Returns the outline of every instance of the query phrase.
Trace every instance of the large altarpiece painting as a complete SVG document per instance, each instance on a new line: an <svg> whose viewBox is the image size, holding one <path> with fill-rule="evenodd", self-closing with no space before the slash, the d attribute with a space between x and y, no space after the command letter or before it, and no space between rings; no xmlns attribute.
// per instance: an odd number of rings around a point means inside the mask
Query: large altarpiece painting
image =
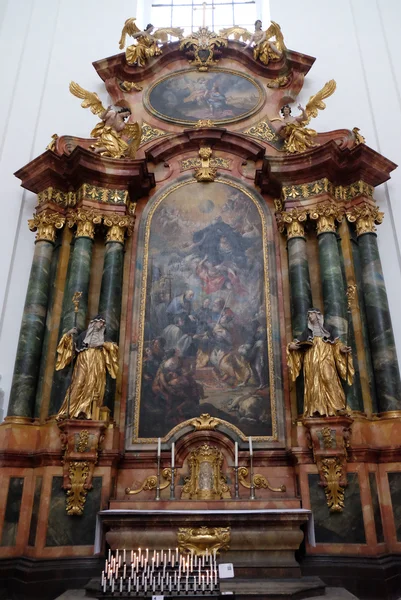
<svg viewBox="0 0 401 600"><path fill-rule="evenodd" d="M191 177L180 177L174 184L159 192L145 210L140 227L140 246L144 250L137 263L135 319L140 318L138 352L131 362L131 396L134 405L133 424L133 442L149 442L157 437L168 438L186 421L203 413L207 413L222 420L242 437L251 435L266 440L277 440L277 405L280 382L280 357L275 362L275 346L273 340L279 341L275 263L270 214L255 192L236 180L221 176L211 183L199 184Z"/></svg>

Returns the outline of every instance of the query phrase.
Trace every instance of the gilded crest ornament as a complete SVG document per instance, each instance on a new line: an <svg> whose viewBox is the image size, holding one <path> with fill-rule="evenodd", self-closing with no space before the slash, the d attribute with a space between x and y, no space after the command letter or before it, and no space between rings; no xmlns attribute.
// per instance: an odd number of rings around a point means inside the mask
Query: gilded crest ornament
<svg viewBox="0 0 401 600"><path fill-rule="evenodd" d="M202 526L198 528L179 528L177 535L177 544L181 553L193 553L198 556L206 555L207 550L209 554L218 553L223 550L228 550L230 546L230 537L231 531L230 527L220 527L210 528L206 526Z"/></svg>
<svg viewBox="0 0 401 600"><path fill-rule="evenodd" d="M198 31L183 39L180 45L180 50L186 50L195 57L190 61L190 65L198 68L198 70L204 72L209 70L209 68L217 64L218 60L215 59L215 52L216 48L226 47L228 44L227 39L209 30L207 26L202 26Z"/></svg>
<svg viewBox="0 0 401 600"><path fill-rule="evenodd" d="M214 181L217 175L217 169L210 166L210 161L212 154L212 149L209 147L201 147L199 151L199 155L201 160L201 167L195 170L194 175L198 182L207 182Z"/></svg>

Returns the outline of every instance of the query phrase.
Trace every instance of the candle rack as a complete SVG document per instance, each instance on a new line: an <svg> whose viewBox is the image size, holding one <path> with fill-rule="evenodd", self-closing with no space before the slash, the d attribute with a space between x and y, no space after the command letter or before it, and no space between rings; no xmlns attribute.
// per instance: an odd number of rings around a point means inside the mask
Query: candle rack
<svg viewBox="0 0 401 600"><path fill-rule="evenodd" d="M205 555L181 554L176 547L175 552L171 549L154 551L150 555L149 550L142 551L118 550L114 553L110 551L103 570L97 597L102 599L115 598L150 598L154 596L164 596L172 599L176 597L196 597L212 598L220 595L220 587L216 557L216 553L212 554L207 550Z"/></svg>

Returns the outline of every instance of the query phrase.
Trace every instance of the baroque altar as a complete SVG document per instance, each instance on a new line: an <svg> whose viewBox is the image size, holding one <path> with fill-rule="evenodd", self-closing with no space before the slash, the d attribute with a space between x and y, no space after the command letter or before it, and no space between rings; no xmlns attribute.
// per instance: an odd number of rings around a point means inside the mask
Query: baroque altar
<svg viewBox="0 0 401 600"><path fill-rule="evenodd" d="M57 590L98 575L107 550L176 547L201 554L215 547L220 562L232 562L239 576L263 580L320 575L355 590L359 580L352 571L352 560L369 559L380 583L393 578L379 557L400 553L398 497L400 450L392 441L401 433L401 383L375 231L384 218L374 199L375 187L388 180L396 165L370 148L357 128L319 133L309 126L337 89L331 78L303 106L293 107L315 58L289 49L277 22L264 29L258 20L253 33L238 27L212 32L205 26L185 37L180 29L141 30L133 17L125 22L120 41L121 53L93 63L113 103L106 108L97 94L84 88L85 82L71 82L69 89L98 119L88 138L54 134L45 152L15 172L23 187L37 194L38 203L28 227L37 237L21 329L8 415L0 428L0 443L3 471L0 557L13 561L17 580L28 559L33 569L47 561L64 568ZM343 569L339 560L346 555L351 566Z"/></svg>

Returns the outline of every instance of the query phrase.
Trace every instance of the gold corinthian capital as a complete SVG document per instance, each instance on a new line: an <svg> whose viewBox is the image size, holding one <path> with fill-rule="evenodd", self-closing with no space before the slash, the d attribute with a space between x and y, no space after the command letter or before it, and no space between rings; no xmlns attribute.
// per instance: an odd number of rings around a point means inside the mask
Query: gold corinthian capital
<svg viewBox="0 0 401 600"><path fill-rule="evenodd" d="M118 242L124 245L125 230L129 236L132 232L134 224L134 218L129 215L125 216L125 215L112 214L110 215L106 215L103 220L104 224L107 228L106 239L106 243L111 242Z"/></svg>
<svg viewBox="0 0 401 600"><path fill-rule="evenodd" d="M37 231L35 238L36 241L46 241L54 243L56 234L56 229L61 229L64 225L65 221L65 217L56 212L47 211L37 214L35 214L33 218L28 221L28 226L31 231Z"/></svg>
<svg viewBox="0 0 401 600"><path fill-rule="evenodd" d="M77 226L76 235L77 238L82 237L94 238L95 226L96 224L100 224L102 221L102 215L96 211L92 209L85 210L80 208L76 211L69 211L67 219L68 225L71 229L75 224Z"/></svg>
<svg viewBox="0 0 401 600"><path fill-rule="evenodd" d="M346 210L346 216L348 221L356 224L356 231L358 237L366 233L376 233L376 224L381 224L383 221L384 213L379 211L379 207L366 204L354 206Z"/></svg>
<svg viewBox="0 0 401 600"><path fill-rule="evenodd" d="M282 233L287 232L287 239L298 237L304 237L305 233L303 224L307 219L307 210L301 210L297 208L294 208L289 211L276 212L276 218L279 231Z"/></svg>
<svg viewBox="0 0 401 600"><path fill-rule="evenodd" d="M343 217L344 209L334 203L327 203L318 205L309 211L309 217L317 222L317 235L328 232L335 233L336 231L336 221L341 222Z"/></svg>

